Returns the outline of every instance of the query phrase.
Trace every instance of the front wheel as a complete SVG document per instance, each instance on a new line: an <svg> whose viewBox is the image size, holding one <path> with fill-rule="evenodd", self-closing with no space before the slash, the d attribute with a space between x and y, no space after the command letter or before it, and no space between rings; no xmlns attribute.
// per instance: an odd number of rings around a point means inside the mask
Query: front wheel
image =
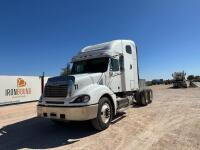
<svg viewBox="0 0 200 150"><path fill-rule="evenodd" d="M99 102L97 117L96 118L91 120L92 125L95 129L100 131L104 130L109 127L110 123L112 119L113 113L112 106L110 100L106 97L102 97Z"/></svg>

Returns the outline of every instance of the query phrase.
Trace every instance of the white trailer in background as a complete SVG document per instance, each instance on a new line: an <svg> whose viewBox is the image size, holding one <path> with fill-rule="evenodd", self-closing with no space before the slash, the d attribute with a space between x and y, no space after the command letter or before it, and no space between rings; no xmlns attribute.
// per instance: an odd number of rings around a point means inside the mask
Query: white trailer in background
<svg viewBox="0 0 200 150"><path fill-rule="evenodd" d="M41 77L37 76L6 76L1 75L0 78L0 105L12 104L16 103L27 102L32 101L39 100L42 93L42 86ZM48 78L46 76L44 79L44 84L46 83Z"/></svg>
<svg viewBox="0 0 200 150"><path fill-rule="evenodd" d="M139 77L138 64L137 49L135 43L130 40L115 40L110 42L89 46L82 49L76 56L72 58L73 67L72 68L71 75L67 76L61 76L49 78L45 87L44 93L39 101L37 108L37 112L39 117L49 118L54 121L59 120L72 120L74 121L91 120L93 126L98 130L104 130L109 126L112 119L117 113L118 111L128 107L135 102L140 105L144 106L152 102L152 90L148 89L142 89L139 84Z"/></svg>

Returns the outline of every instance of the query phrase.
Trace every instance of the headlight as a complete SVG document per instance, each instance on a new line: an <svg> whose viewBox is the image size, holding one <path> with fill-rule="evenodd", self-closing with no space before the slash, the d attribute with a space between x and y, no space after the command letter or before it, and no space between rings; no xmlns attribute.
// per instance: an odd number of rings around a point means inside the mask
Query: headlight
<svg viewBox="0 0 200 150"><path fill-rule="evenodd" d="M74 100L69 103L86 103L90 100L90 96L88 95L82 95L80 96Z"/></svg>

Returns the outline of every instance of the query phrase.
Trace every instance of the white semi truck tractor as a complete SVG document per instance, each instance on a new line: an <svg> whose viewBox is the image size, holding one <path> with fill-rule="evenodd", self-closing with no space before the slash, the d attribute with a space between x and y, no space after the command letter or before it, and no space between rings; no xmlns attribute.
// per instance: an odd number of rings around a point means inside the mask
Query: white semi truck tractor
<svg viewBox="0 0 200 150"><path fill-rule="evenodd" d="M90 120L94 128L101 131L108 128L114 116L121 110L128 107L134 103L144 106L152 102L153 96L152 90L140 87L139 82L139 76L137 48L134 42L130 40L114 40L114 41L88 46L82 49L77 55L72 58L72 64L71 74L67 76L60 76L49 78L45 86L44 92L39 101L37 107L37 113L39 117L49 118L54 121L81 121Z"/></svg>

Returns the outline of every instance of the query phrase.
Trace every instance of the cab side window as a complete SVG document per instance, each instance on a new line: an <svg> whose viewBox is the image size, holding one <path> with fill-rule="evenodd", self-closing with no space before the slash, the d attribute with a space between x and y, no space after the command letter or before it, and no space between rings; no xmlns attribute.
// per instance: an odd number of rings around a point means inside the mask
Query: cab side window
<svg viewBox="0 0 200 150"><path fill-rule="evenodd" d="M115 59L111 58L111 62L110 69L112 71L119 71L119 63L117 59Z"/></svg>
<svg viewBox="0 0 200 150"><path fill-rule="evenodd" d="M130 45L126 45L126 51L128 54L132 54L132 50Z"/></svg>

